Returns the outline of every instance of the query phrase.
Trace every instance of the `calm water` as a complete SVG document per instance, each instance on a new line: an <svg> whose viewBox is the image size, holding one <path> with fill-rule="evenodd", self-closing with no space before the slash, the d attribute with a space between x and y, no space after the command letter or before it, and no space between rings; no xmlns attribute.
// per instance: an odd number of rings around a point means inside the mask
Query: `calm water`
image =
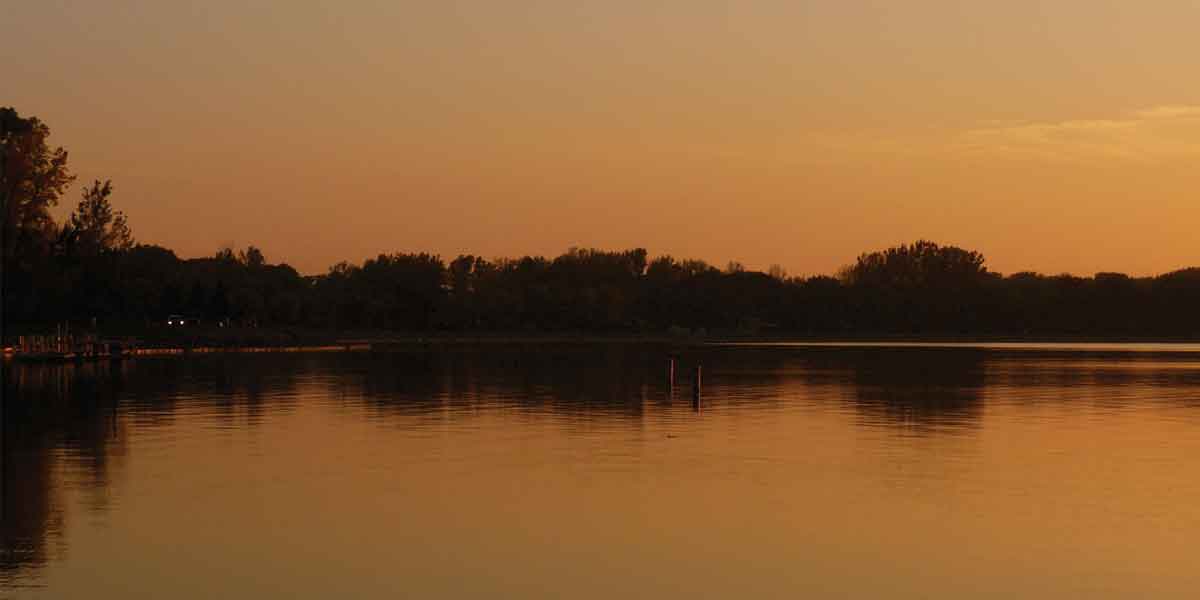
<svg viewBox="0 0 1200 600"><path fill-rule="evenodd" d="M666 378L668 349L648 346L526 347L383 354L239 355L141 359L118 365L4 366L3 520L0 526L0 597L9 598L884 598L1194 598L1200 582L1200 347L718 347L682 353L674 390ZM703 363L702 404L694 407L689 372Z"/></svg>

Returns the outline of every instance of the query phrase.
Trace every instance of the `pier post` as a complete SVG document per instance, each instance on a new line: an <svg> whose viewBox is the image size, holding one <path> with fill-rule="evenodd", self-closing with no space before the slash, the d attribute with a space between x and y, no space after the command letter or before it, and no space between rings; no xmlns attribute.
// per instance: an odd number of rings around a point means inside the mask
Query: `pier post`
<svg viewBox="0 0 1200 600"><path fill-rule="evenodd" d="M693 380L693 407L695 411L699 412L701 408L702 371L702 365L696 365Z"/></svg>

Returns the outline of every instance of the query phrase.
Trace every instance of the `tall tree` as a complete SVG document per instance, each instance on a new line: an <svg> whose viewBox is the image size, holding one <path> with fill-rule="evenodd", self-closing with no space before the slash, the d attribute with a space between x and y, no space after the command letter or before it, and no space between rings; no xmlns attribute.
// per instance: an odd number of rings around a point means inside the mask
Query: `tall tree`
<svg viewBox="0 0 1200 600"><path fill-rule="evenodd" d="M952 246L941 246L929 241L921 240L912 244L896 246L880 252L873 252L859 256L855 264L843 270L840 275L849 283L863 285L878 285L902 287L916 287L977 282L987 274L984 255Z"/></svg>
<svg viewBox="0 0 1200 600"><path fill-rule="evenodd" d="M118 251L127 251L133 247L134 241L125 216L121 211L114 211L108 199L112 192L111 181L96 181L90 186L84 188L81 199L64 230L64 235L73 251L81 256L95 256L105 252Z"/></svg>
<svg viewBox="0 0 1200 600"><path fill-rule="evenodd" d="M263 267L266 263L265 257L259 248L252 245L239 253L238 258L239 262L245 266L253 268L258 268Z"/></svg>
<svg viewBox="0 0 1200 600"><path fill-rule="evenodd" d="M3 262L6 271L15 265L13 261L47 249L54 236L55 228L49 209L57 204L59 197L74 179L67 167L67 153L62 147L52 149L46 144L51 130L36 117L22 118L12 107L0 107L0 210Z"/></svg>

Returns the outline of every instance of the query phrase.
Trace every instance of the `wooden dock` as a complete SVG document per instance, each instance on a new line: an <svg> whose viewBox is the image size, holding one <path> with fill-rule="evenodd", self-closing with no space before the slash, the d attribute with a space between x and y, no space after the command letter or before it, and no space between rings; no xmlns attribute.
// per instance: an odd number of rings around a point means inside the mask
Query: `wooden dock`
<svg viewBox="0 0 1200 600"><path fill-rule="evenodd" d="M73 334L66 328L60 326L53 335L40 335L20 336L12 354L15 359L24 361L47 362L94 360L119 358L131 355L136 348L136 344L130 340L101 339L94 334Z"/></svg>
<svg viewBox="0 0 1200 600"><path fill-rule="evenodd" d="M211 346L198 346L194 345L174 346L143 345L140 340L131 338L115 339L103 339L94 334L72 334L66 326L59 326L52 335L39 335L19 336L17 345L4 354L16 360L27 362L77 362L93 360L114 360L142 356L157 356L232 353L279 353L371 351L374 345L368 340L337 340L332 344L317 345Z"/></svg>

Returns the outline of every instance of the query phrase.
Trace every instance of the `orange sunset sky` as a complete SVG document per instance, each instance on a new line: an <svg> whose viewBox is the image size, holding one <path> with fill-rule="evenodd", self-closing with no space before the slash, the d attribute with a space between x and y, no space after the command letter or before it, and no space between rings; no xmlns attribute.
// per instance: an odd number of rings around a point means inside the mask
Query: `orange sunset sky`
<svg viewBox="0 0 1200 600"><path fill-rule="evenodd" d="M760 269L777 262L794 274L831 273L861 252L922 238L981 250L993 270L1092 273L1100 269L1150 275L1200 262L1200 1L1010 0L1004 2L820 0L459 1L222 1L46 1L10 2L0 16L0 103L45 120L80 178L57 213L72 209L83 181L109 177L139 241L167 245L186 258L250 243L307 274L383 252L428 250L449 257L468 251L490 257L558 253L571 246L628 247Z"/></svg>

